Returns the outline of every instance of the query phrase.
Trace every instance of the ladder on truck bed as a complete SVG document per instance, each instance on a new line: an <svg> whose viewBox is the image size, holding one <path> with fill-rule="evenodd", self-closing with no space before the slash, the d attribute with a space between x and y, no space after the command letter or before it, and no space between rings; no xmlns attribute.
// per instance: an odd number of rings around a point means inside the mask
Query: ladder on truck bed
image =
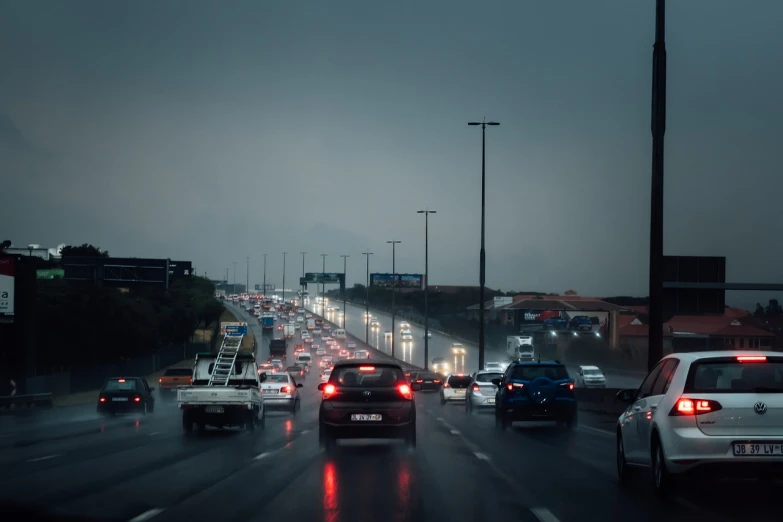
<svg viewBox="0 0 783 522"><path fill-rule="evenodd" d="M213 370L208 383L209 386L228 386L232 372L234 371L235 363L241 347L244 335L225 335L216 359L214 365Z"/></svg>

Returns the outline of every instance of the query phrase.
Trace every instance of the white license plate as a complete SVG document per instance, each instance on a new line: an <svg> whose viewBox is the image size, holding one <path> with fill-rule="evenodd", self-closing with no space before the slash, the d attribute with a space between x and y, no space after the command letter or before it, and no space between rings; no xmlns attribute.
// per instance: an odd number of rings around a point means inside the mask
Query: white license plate
<svg viewBox="0 0 783 522"><path fill-rule="evenodd" d="M277 394L279 390L275 389L265 389L264 388L263 393L268 394Z"/></svg>
<svg viewBox="0 0 783 522"><path fill-rule="evenodd" d="M466 389L458 389L454 391L457 393L455 394L462 395L466 394Z"/></svg>
<svg viewBox="0 0 783 522"><path fill-rule="evenodd" d="M495 404L495 399L493 398L488 398L487 401L488 404Z"/></svg>
<svg viewBox="0 0 783 522"><path fill-rule="evenodd" d="M735 443L733 446L734 456L783 456L783 444L779 443Z"/></svg>
<svg viewBox="0 0 783 522"><path fill-rule="evenodd" d="M205 412L208 413L216 414L220 414L224 413L224 408L221 406L208 406L205 408Z"/></svg>
<svg viewBox="0 0 783 522"><path fill-rule="evenodd" d="M382 414L351 414L351 421L382 421Z"/></svg>
<svg viewBox="0 0 783 522"><path fill-rule="evenodd" d="M125 397L115 397L111 399L114 402L127 402L129 398Z"/></svg>

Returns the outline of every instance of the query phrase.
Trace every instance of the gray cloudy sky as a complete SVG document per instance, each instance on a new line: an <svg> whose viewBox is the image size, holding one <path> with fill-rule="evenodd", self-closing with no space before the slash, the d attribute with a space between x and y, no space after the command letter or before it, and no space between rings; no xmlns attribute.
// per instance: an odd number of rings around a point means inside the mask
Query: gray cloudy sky
<svg viewBox="0 0 783 522"><path fill-rule="evenodd" d="M0 1L0 234L20 244L96 243L113 254L188 259L213 278L237 261L243 281L245 256L251 256L251 281L259 281L262 252L269 253L268 280L280 279L283 250L291 251L289 273L301 271L301 251L308 251L308 271L320 268L320 253L330 253L327 270L338 270L340 253L350 253L349 281L364 280L363 248L373 250L372 271L391 271L391 239L398 239L397 271L423 272L423 218L414 212L428 205L439 212L430 220L431 284L477 284L480 190L480 130L465 123L485 116L502 124L487 131L487 285L507 290L578 291L583 295L646 294L649 219L651 58L654 23L654 0L488 1L277 1L175 2ZM727 255L731 280L779 280L781 263L780 150L783 133L782 1L689 0L668 2L669 104L666 143L666 254Z"/></svg>

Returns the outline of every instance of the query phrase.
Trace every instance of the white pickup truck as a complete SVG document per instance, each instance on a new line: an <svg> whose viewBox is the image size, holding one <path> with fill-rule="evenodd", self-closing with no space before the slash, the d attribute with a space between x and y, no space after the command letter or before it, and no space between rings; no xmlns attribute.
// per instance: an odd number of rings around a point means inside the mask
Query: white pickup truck
<svg viewBox="0 0 783 522"><path fill-rule="evenodd" d="M228 385L208 385L217 358L217 354L203 353L197 355L193 370L192 385L178 387L177 394L178 407L182 412L182 425L185 433L192 433L194 426L202 433L207 426L219 427L236 426L252 432L256 427L263 428L265 423L265 413L263 397L260 391L260 384L266 380L266 373L259 374L253 353L238 354Z"/></svg>

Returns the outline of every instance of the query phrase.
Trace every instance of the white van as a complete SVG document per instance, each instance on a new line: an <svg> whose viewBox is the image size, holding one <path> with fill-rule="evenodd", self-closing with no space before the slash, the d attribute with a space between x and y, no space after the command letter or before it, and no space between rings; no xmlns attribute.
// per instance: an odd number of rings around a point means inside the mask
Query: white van
<svg viewBox="0 0 783 522"><path fill-rule="evenodd" d="M296 357L296 365L305 367L309 368L312 362L312 355L308 352L300 352Z"/></svg>
<svg viewBox="0 0 783 522"><path fill-rule="evenodd" d="M369 355L368 351L364 350L356 350L354 353L354 358L357 359L369 359Z"/></svg>
<svg viewBox="0 0 783 522"><path fill-rule="evenodd" d="M314 330L315 326L315 322L314 319L308 319L306 325L307 330Z"/></svg>
<svg viewBox="0 0 783 522"><path fill-rule="evenodd" d="M335 329L332 333L333 338L337 340L342 340L346 339L346 331L343 329L338 329Z"/></svg>

